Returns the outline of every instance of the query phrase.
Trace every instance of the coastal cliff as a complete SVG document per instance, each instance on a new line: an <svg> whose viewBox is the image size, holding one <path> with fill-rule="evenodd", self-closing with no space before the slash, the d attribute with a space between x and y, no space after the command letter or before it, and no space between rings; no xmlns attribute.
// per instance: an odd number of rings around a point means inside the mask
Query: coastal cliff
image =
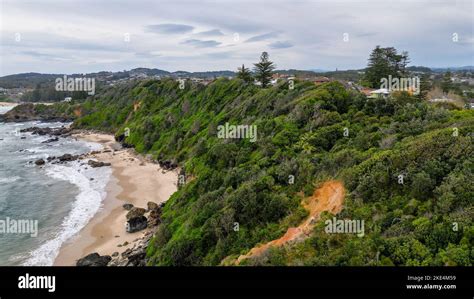
<svg viewBox="0 0 474 299"><path fill-rule="evenodd" d="M353 234L326 233L324 224L332 215L322 213L304 241L273 248L254 258L245 260L240 264L263 265L470 265L469 249L472 242L472 188L474 111L439 106L404 92L385 98L369 98L334 81L318 85L296 81L292 89L285 81L264 90L238 79L219 79L206 86L187 82L183 89L175 80L149 80L125 87L118 87L80 103L81 115L74 120L72 127L114 133L117 141L158 162L163 169L179 167L178 186L163 208L159 224L148 245L146 259L148 265L220 265L246 254L254 248L280 238L292 227L296 227L307 219L308 213L301 204L301 196L310 197L317 186L331 179L341 181L346 188L344 204L338 218L364 221L366 230L362 239ZM71 105L66 110L58 109L64 115L73 115L78 106ZM453 222L463 229L452 230Z"/></svg>
<svg viewBox="0 0 474 299"><path fill-rule="evenodd" d="M18 105L6 113L4 114L0 114L0 122L15 122L38 121L36 120L45 121L58 121L67 122L71 121L75 119L74 108L73 106L65 103L55 104L56 105L27 103Z"/></svg>

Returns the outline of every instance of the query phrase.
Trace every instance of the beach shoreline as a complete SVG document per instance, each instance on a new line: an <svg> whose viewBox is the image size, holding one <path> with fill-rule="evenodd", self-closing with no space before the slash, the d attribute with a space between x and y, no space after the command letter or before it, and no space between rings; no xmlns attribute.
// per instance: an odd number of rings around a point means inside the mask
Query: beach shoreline
<svg viewBox="0 0 474 299"><path fill-rule="evenodd" d="M0 107L6 107L15 106L19 105L19 103L11 102L0 102Z"/></svg>
<svg viewBox="0 0 474 299"><path fill-rule="evenodd" d="M138 242L156 228L150 228L134 233L128 233L125 229L127 209L122 208L124 204L129 203L140 208L147 208L147 202L153 202L159 205L167 200L177 189L177 182L178 170L164 171L159 165L148 160L144 157L135 153L134 149L122 149L118 143L114 140L114 136L102 133L79 131L70 136L79 140L98 143L103 146L103 151L90 153L87 157L105 163L111 163L112 175L106 187L106 195L99 210L82 230L72 238L63 244L54 262L53 266L75 266L78 259L95 252L100 255L119 256L128 249L132 248Z"/></svg>

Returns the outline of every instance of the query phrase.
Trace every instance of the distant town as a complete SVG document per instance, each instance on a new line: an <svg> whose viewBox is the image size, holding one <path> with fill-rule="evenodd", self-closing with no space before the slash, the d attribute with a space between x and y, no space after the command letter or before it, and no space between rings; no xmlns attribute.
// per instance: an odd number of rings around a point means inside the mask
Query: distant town
<svg viewBox="0 0 474 299"><path fill-rule="evenodd" d="M425 67L407 67L410 74L419 78L423 78L430 87L426 100L433 102L445 102L458 103L474 110L474 67L470 66L451 71L447 69L432 69ZM24 73L0 77L0 101L9 102L48 102L69 101L86 98L86 95L54 92L54 79L64 76L60 74ZM158 80L169 78L179 81L191 82L195 84L207 85L220 78L233 79L238 73L230 71L188 72L184 71L170 72L158 69L137 68L129 71L111 72L102 72L86 74L73 74L69 77L77 78L81 77L94 78L102 88L113 87L141 80ZM302 70L278 70L273 73L270 84L275 85L283 81L295 80L312 82L316 85L337 81L343 84L346 88L358 91L370 98L382 96L387 97L392 91L386 88L369 88L360 83L365 71L361 70L341 70L325 72L318 72ZM450 89L443 91L442 85L446 84L446 80L450 81ZM255 80L254 84L259 85L259 81Z"/></svg>

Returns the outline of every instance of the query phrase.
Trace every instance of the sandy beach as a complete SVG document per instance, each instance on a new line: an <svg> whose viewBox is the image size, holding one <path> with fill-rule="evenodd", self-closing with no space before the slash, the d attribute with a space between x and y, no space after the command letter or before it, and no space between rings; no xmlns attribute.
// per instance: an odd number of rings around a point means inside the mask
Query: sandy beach
<svg viewBox="0 0 474 299"><path fill-rule="evenodd" d="M130 203L137 207L147 208L147 202L151 201L159 204L167 200L177 189L177 182L178 170L170 171L163 171L158 164L147 161L145 157L135 154L134 149L120 149L112 135L84 132L72 135L75 138L102 144L105 148L101 152L88 156L103 162L111 163L112 171L112 176L106 188L107 195L102 203L102 207L88 224L78 234L63 245L54 263L55 266L75 266L77 260L95 251L101 255L111 255L116 252L120 254L130 247L149 230L148 229L135 233L127 233L125 229L127 211L121 206L126 203Z"/></svg>
<svg viewBox="0 0 474 299"><path fill-rule="evenodd" d="M18 105L18 103L6 102L0 102L0 107L5 107L14 106Z"/></svg>

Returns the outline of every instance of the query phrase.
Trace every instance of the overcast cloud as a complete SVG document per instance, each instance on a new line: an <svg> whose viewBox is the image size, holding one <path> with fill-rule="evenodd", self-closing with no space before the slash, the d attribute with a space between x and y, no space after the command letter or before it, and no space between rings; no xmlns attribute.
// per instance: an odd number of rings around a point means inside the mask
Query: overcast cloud
<svg viewBox="0 0 474 299"><path fill-rule="evenodd" d="M272 60L282 69L352 69L365 67L370 51L377 45L395 47L409 52L411 64L437 67L474 65L473 10L474 1L345 1L341 0L325 1L313 0L303 1L263 1L256 0L200 1L112 1L108 0L56 1L50 0L22 1L1 0L1 47L0 76L22 72L67 73L106 71L116 71L140 67L158 68L170 71L180 70L195 71L222 70L235 70L243 64L250 65L257 61L262 51L268 51ZM453 41L453 34L458 37L457 42Z"/></svg>

